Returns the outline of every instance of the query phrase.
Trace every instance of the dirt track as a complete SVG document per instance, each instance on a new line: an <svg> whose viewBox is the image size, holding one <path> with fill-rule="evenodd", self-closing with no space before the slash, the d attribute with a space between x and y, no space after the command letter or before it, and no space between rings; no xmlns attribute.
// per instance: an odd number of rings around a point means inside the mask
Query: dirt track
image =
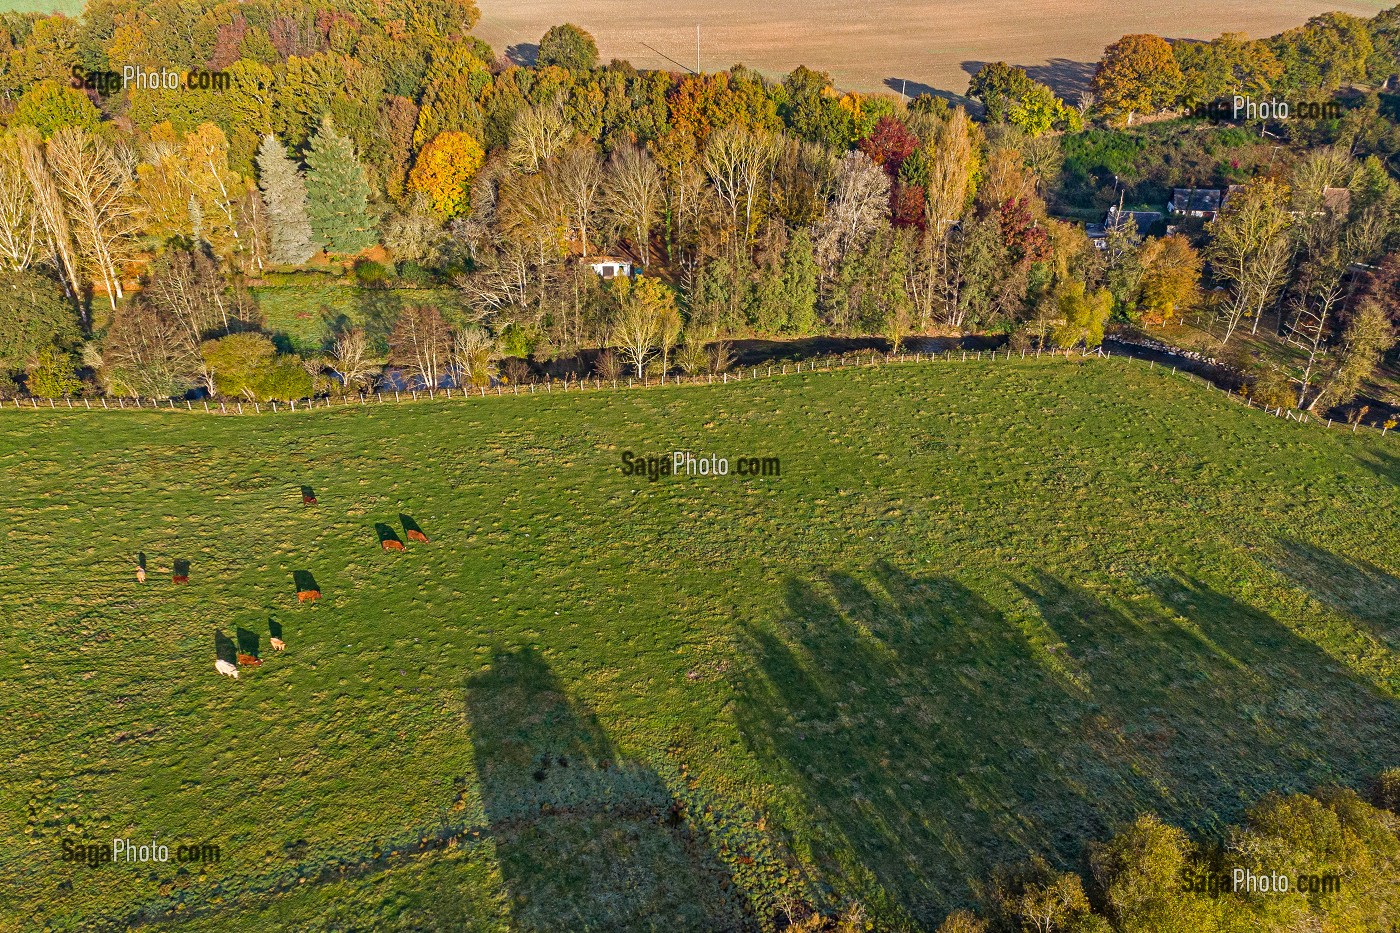
<svg viewBox="0 0 1400 933"><path fill-rule="evenodd" d="M1150 32L1178 38L1210 38L1228 30L1269 36L1321 12L1337 9L1368 17L1393 4L1394 0L1201 0L1159 3L1148 0L985 0L868 0L856 3L827 0L638 2L625 0L478 0L483 16L476 32L500 52L515 45L527 57L548 26L565 21L575 22L595 35L604 59L619 57L645 68L677 68L646 45L690 68L696 61L695 25L701 26L700 64L704 70L719 70L740 61L777 75L802 64L829 72L843 89L898 91L906 80L909 94L933 88L961 95L980 62L1002 60L1028 67L1034 76L1068 91L1085 80L1105 45L1128 32Z"/></svg>

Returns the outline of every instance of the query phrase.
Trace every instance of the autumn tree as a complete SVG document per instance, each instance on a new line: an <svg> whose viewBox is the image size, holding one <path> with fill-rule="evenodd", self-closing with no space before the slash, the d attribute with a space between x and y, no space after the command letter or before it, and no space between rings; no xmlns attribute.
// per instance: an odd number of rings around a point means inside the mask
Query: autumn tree
<svg viewBox="0 0 1400 933"><path fill-rule="evenodd" d="M103 340L99 373L108 392L145 397L165 397L182 394L197 380L208 382L197 344L190 341L188 330L170 314L147 301L139 300L119 305Z"/></svg>
<svg viewBox="0 0 1400 933"><path fill-rule="evenodd" d="M1184 236L1175 235L1149 239L1142 248L1140 258L1143 271L1139 283L1141 307L1158 323L1167 324L1177 319L1184 310L1189 310L1197 302L1202 264L1201 257Z"/></svg>
<svg viewBox="0 0 1400 933"><path fill-rule="evenodd" d="M849 153L842 159L826 214L816 228L816 250L819 261L830 270L850 251L862 247L868 238L889 218L889 177L863 153L858 151Z"/></svg>
<svg viewBox="0 0 1400 933"><path fill-rule="evenodd" d="M1366 301L1355 310L1342 336L1342 345L1331 370L1318 393L1307 407L1308 411L1347 404L1353 400L1374 372L1382 354L1395 344L1396 333L1383 309L1376 302Z"/></svg>
<svg viewBox="0 0 1400 933"><path fill-rule="evenodd" d="M1156 112L1173 104L1180 90L1182 75L1169 43L1157 35L1135 34L1125 36L1108 47L1094 74L1092 85L1099 108L1112 119L1124 119L1130 125L1135 114Z"/></svg>
<svg viewBox="0 0 1400 933"><path fill-rule="evenodd" d="M271 246L270 255L273 262L296 265L306 262L317 249L307 211L307 188L305 179L280 142L272 134L264 136L258 151L259 186L266 212Z"/></svg>
<svg viewBox="0 0 1400 933"><path fill-rule="evenodd" d="M447 132L438 135L420 151L408 176L408 185L411 190L425 194L436 212L443 217L453 217L462 214L467 209L470 183L484 162L485 155L479 143L467 133Z"/></svg>
<svg viewBox="0 0 1400 933"><path fill-rule="evenodd" d="M674 322L676 334L671 339L672 347L679 332L679 317L675 304L674 293L658 279L651 277L642 277L635 279L619 279L613 284L616 306L608 341L617 347L624 361L635 370L636 378L642 378L652 357L658 350L664 333Z"/></svg>

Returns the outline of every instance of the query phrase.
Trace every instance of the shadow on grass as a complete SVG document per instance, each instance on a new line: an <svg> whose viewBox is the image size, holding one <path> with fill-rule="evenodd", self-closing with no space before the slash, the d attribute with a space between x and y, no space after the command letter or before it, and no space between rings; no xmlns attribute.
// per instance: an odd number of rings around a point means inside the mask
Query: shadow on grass
<svg viewBox="0 0 1400 933"><path fill-rule="evenodd" d="M396 542L402 545L402 541L392 527L384 523L375 523L375 530L378 543L383 546L385 542Z"/></svg>
<svg viewBox="0 0 1400 933"><path fill-rule="evenodd" d="M682 822L670 818L677 803L658 774L629 760L611 741L593 713L570 699L544 660L531 649L497 649L486 669L468 680L466 701L485 814L512 906L512 927L524 930L605 929L652 930L719 930L745 927L738 890L713 852Z"/></svg>
<svg viewBox="0 0 1400 933"><path fill-rule="evenodd" d="M1278 542L1280 553L1272 562L1275 569L1327 606L1344 615L1364 630L1386 644L1391 651L1400 652L1400 578L1363 559L1352 560L1300 541L1284 539Z"/></svg>
<svg viewBox="0 0 1400 933"><path fill-rule="evenodd" d="M214 635L214 646L217 659L225 661L232 664L236 662L238 649L233 640L220 630L215 630Z"/></svg>
<svg viewBox="0 0 1400 933"><path fill-rule="evenodd" d="M315 591L319 592L319 586L313 574L307 570L294 570L293 575L294 587L298 594Z"/></svg>
<svg viewBox="0 0 1400 933"><path fill-rule="evenodd" d="M425 543L429 540L419 524L410 516L401 512L399 515L399 521L408 539Z"/></svg>
<svg viewBox="0 0 1400 933"><path fill-rule="evenodd" d="M260 657L260 636L256 633L240 626L236 630L237 647L238 653L251 656L255 658Z"/></svg>
<svg viewBox="0 0 1400 933"><path fill-rule="evenodd" d="M1126 606L1044 573L1012 584L1028 609L1009 617L955 579L912 576L880 563L863 580L837 573L787 583L786 612L774 625L751 627L749 673L740 683L739 721L750 748L775 781L796 789L793 814L813 857L866 903L888 903L932 929L951 908L981 897L995 867L1038 853L1065 867L1077 867L1087 840L1106 837L1146 810L1182 826L1205 831L1238 815L1269 790L1305 789L1329 780L1355 781L1400 756L1400 716L1395 705L1269 616L1187 579L1163 578Z"/></svg>

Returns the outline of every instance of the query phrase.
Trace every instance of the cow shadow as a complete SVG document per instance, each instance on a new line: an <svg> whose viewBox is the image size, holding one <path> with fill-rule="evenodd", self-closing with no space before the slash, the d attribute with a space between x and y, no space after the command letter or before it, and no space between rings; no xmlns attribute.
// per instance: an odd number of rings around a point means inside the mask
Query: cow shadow
<svg viewBox="0 0 1400 933"><path fill-rule="evenodd" d="M375 532L378 543L382 546L387 542L397 542L402 545L402 541L395 530L387 524L383 523L375 523Z"/></svg>
<svg viewBox="0 0 1400 933"><path fill-rule="evenodd" d="M319 586L313 574L307 570L293 570L293 577L295 590L298 594L313 591L319 592Z"/></svg>
<svg viewBox="0 0 1400 933"><path fill-rule="evenodd" d="M427 537L417 522L410 516L401 512L398 517L405 534L409 539L426 541Z"/></svg>
<svg viewBox="0 0 1400 933"><path fill-rule="evenodd" d="M221 630L215 630L214 635L214 646L217 659L236 665L238 649L233 641Z"/></svg>
<svg viewBox="0 0 1400 933"><path fill-rule="evenodd" d="M147 559L143 550L137 553L136 562L136 566L144 572L147 568Z"/></svg>
<svg viewBox="0 0 1400 933"><path fill-rule="evenodd" d="M260 656L260 636L256 633L240 626L236 629L237 653L251 656L256 658Z"/></svg>
<svg viewBox="0 0 1400 933"><path fill-rule="evenodd" d="M268 627L270 637L281 639L283 636L283 629L281 623L275 617L269 619Z"/></svg>
<svg viewBox="0 0 1400 933"><path fill-rule="evenodd" d="M317 500L313 487L306 485L301 485L300 490L303 504L307 505L316 504Z"/></svg>
<svg viewBox="0 0 1400 933"><path fill-rule="evenodd" d="M189 560L185 559L175 559L173 563L172 577L181 582L187 582L188 580L191 565Z"/></svg>
<svg viewBox="0 0 1400 933"><path fill-rule="evenodd" d="M510 903L514 929L712 930L749 928L743 895L704 832L679 815L682 805L653 769L632 760L609 737L595 713L571 698L541 655L532 648L496 648L481 671L467 680L465 700L486 824Z"/></svg>

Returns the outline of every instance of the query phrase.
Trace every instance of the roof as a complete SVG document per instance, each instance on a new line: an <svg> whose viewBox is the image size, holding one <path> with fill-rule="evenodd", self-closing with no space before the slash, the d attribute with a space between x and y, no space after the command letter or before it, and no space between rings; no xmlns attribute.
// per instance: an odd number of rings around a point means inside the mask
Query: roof
<svg viewBox="0 0 1400 933"><path fill-rule="evenodd" d="M1136 232L1141 236L1146 236L1150 231L1163 217L1162 212L1148 211L1120 211L1115 208L1110 208L1105 218L1104 224L1105 228L1114 227L1132 222L1136 225Z"/></svg>
<svg viewBox="0 0 1400 933"><path fill-rule="evenodd" d="M1219 211L1222 193L1220 189L1193 188L1174 188L1170 208L1176 213L1209 212Z"/></svg>

